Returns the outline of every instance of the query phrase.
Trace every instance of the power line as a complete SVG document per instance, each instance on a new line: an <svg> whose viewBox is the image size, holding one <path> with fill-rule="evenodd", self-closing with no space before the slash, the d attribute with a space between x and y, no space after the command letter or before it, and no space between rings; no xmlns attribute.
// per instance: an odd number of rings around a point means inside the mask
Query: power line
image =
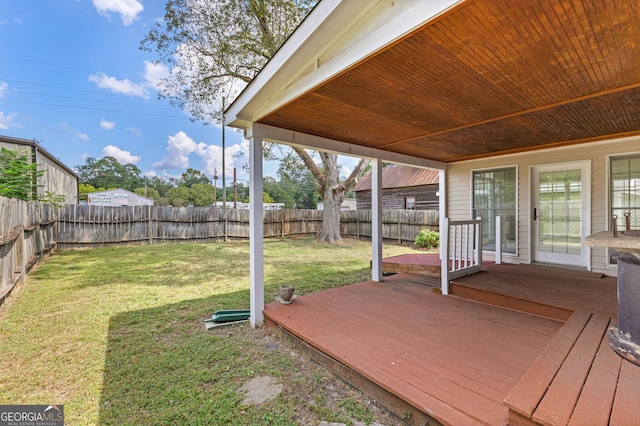
<svg viewBox="0 0 640 426"><path fill-rule="evenodd" d="M22 91L18 92L11 92L12 95L20 94L24 94L37 96L48 97L63 99L75 100L83 102L95 102L104 104L119 105L128 106L138 108L158 109L160 110L175 111L175 109L171 108L140 105L129 103L114 102L108 101L104 101L96 99L85 99L73 97L57 95L53 95L41 93L27 92Z"/></svg>
<svg viewBox="0 0 640 426"><path fill-rule="evenodd" d="M131 111L113 110L100 108L86 107L68 105L52 104L46 103L25 101L15 100L9 100L5 99L1 102L10 102L28 104L57 107L77 109L89 111L96 111L118 113L130 114L137 115L150 116L170 118L178 118L189 119L185 116L171 115L155 114Z"/></svg>
<svg viewBox="0 0 640 426"><path fill-rule="evenodd" d="M90 71L82 70L62 65L57 65L31 59L23 58L10 55L8 55L0 53L0 56L13 59L44 65L57 68L66 69L78 72L87 73Z"/></svg>
<svg viewBox="0 0 640 426"><path fill-rule="evenodd" d="M29 82L20 80L8 79L0 77L0 81L5 81L15 83L25 84L43 87L73 91L86 93L97 94L101 96L105 96L116 97L122 98L131 99L131 96L122 94L107 93L96 91L82 89L78 89L60 86L51 85L39 83ZM146 100L144 101L148 102L151 100ZM158 102L156 99L152 101Z"/></svg>

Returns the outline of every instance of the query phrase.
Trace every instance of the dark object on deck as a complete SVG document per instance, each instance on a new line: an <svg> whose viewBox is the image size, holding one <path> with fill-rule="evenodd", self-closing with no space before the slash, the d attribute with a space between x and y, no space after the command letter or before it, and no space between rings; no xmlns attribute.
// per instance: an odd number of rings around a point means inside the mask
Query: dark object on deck
<svg viewBox="0 0 640 426"><path fill-rule="evenodd" d="M609 342L611 347L620 355L634 364L640 365L640 312L638 308L640 304L640 254L631 252L613 249L612 253L618 262L618 276L617 280L618 294L618 327L612 327L609 331Z"/></svg>

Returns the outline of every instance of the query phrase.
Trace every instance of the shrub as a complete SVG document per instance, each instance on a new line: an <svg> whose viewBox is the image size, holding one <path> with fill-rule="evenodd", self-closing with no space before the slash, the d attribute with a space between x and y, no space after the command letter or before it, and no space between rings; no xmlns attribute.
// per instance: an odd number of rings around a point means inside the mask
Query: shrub
<svg viewBox="0 0 640 426"><path fill-rule="evenodd" d="M426 230L421 230L414 240L414 245L420 248L425 248L429 249L439 247L439 233L435 231L424 229Z"/></svg>

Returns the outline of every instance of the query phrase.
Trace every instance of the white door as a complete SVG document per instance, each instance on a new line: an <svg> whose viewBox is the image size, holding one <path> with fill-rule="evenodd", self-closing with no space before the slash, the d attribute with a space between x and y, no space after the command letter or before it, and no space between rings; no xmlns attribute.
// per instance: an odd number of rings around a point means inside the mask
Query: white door
<svg viewBox="0 0 640 426"><path fill-rule="evenodd" d="M536 262L551 263L571 266L588 267L588 249L582 245L582 239L590 233L590 162L573 162L568 163L534 166L532 170L532 186L533 260Z"/></svg>

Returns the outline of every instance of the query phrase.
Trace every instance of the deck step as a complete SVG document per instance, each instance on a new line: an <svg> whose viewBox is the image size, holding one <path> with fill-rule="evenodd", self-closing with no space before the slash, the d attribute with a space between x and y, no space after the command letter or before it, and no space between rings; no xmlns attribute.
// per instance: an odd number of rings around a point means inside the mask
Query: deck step
<svg viewBox="0 0 640 426"><path fill-rule="evenodd" d="M572 310L526 299L512 296L475 287L466 285L454 279L450 284L450 294L463 298L518 311L560 321L567 321L573 313Z"/></svg>
<svg viewBox="0 0 640 426"><path fill-rule="evenodd" d="M609 348L607 330L614 320L603 314L576 311L552 340L505 399L505 404L509 409L509 425L606 425L610 423L628 424L629 420L638 418L637 402L640 398L640 368L622 359Z"/></svg>

